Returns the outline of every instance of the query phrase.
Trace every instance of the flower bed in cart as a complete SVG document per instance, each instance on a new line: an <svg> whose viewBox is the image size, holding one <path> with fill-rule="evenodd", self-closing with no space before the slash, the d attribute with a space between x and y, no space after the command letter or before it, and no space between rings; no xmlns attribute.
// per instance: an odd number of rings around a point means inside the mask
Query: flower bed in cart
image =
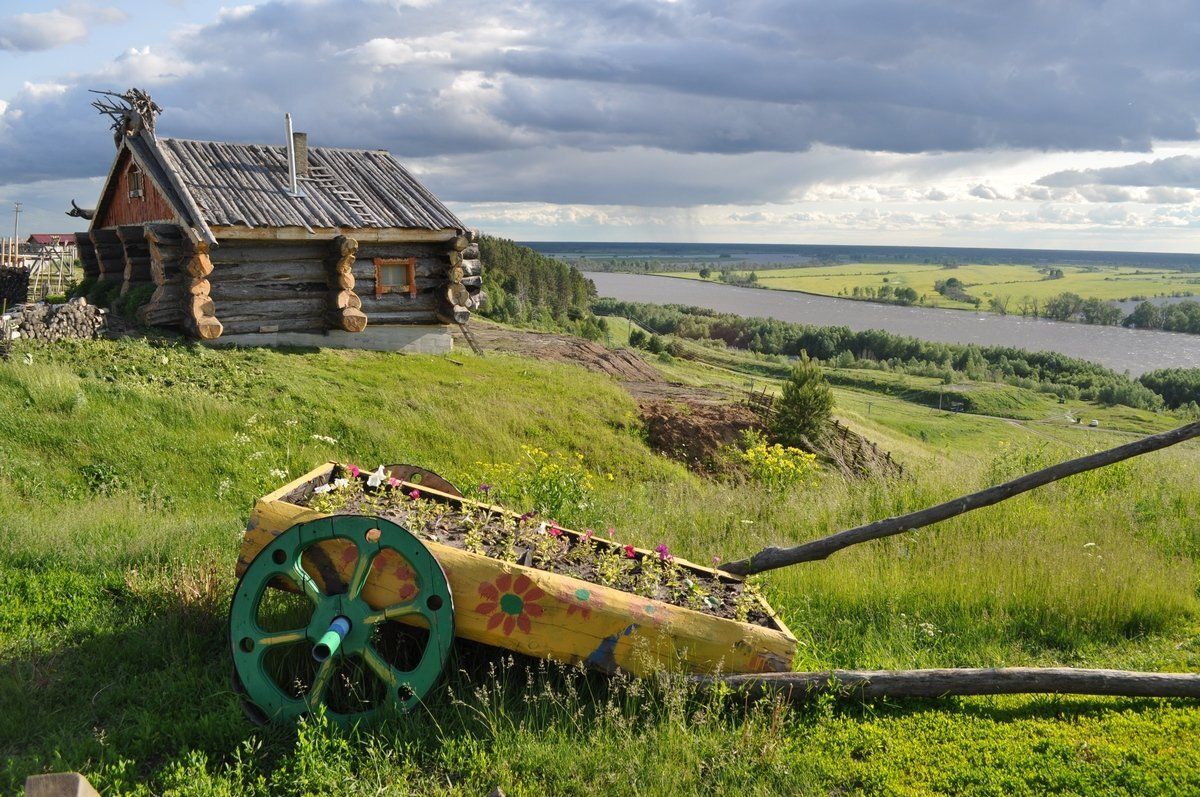
<svg viewBox="0 0 1200 797"><path fill-rule="evenodd" d="M426 485L401 481L383 468L371 473L329 462L256 502L239 559L239 573L268 542L295 524L331 515L350 514L382 517L401 525L423 542L444 569L453 594L455 635L542 658L586 664L610 672L618 667L639 674L665 668L705 672L768 672L789 670L797 642L758 593L740 579L676 558L663 544L651 552L611 539L611 532L573 531L548 520L465 499ZM376 557L363 598L382 607L414 596L419 589L406 562L393 550ZM334 540L318 545L304 567L323 587L334 591L349 578L356 556L353 545Z"/></svg>

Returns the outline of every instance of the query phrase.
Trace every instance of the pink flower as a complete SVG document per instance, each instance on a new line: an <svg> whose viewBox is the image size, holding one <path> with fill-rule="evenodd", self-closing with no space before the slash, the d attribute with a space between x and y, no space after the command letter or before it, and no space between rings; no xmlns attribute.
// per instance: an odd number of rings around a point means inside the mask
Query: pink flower
<svg viewBox="0 0 1200 797"><path fill-rule="evenodd" d="M557 537L562 535L562 529L558 527L556 523L552 521L549 525L547 532L552 536Z"/></svg>
<svg viewBox="0 0 1200 797"><path fill-rule="evenodd" d="M636 552L634 546L630 544L628 544L623 547L624 557L632 559L636 558Z"/></svg>
<svg viewBox="0 0 1200 797"><path fill-rule="evenodd" d="M714 567L718 565L721 561L721 557L719 556L713 556L712 559L712 563Z"/></svg>
<svg viewBox="0 0 1200 797"><path fill-rule="evenodd" d="M389 478L387 483L389 487L398 488L401 484L400 480L394 477Z"/></svg>
<svg viewBox="0 0 1200 797"><path fill-rule="evenodd" d="M348 469L352 477L356 478L360 476L361 470L357 466L353 464L349 464Z"/></svg>
<svg viewBox="0 0 1200 797"><path fill-rule="evenodd" d="M611 540L614 536L615 532L615 528L613 527L609 527L607 531L607 535Z"/></svg>
<svg viewBox="0 0 1200 797"><path fill-rule="evenodd" d="M408 493L408 497L414 500L420 499L420 493L418 489L413 489Z"/></svg>
<svg viewBox="0 0 1200 797"><path fill-rule="evenodd" d="M654 550L656 551L661 561L667 562L673 559L666 544L660 543Z"/></svg>
<svg viewBox="0 0 1200 797"><path fill-rule="evenodd" d="M590 541L594 535L594 532L590 529L586 529L581 538L585 541Z"/></svg>

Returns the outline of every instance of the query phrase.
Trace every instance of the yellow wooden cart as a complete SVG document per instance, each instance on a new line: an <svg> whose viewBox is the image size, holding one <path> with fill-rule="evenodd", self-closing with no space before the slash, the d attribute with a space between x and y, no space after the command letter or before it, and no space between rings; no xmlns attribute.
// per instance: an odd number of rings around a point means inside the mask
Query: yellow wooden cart
<svg viewBox="0 0 1200 797"><path fill-rule="evenodd" d="M763 600L755 596L760 623L741 622L510 561L503 561L415 535L388 520L368 515L326 515L305 505L338 478L368 479L367 473L351 475L330 461L256 501L237 561L240 580L230 611L230 637L237 688L249 713L259 720L289 720L322 706L338 720L355 720L385 709L409 709L417 705L441 675L454 636L531 656L613 672L619 669L638 675L665 670L705 673L767 673L790 670L797 640ZM508 509L469 500L436 474L413 466L396 465L386 469L393 489L418 490L421 498L496 515L517 516ZM271 605L281 591L301 597L284 622L271 623ZM675 565L699 577L736 585L738 577L677 559ZM629 548L630 557L654 557L654 552ZM618 543L593 538L596 546L624 549ZM572 541L583 535L561 528ZM390 640L381 633L385 627L394 631Z"/></svg>

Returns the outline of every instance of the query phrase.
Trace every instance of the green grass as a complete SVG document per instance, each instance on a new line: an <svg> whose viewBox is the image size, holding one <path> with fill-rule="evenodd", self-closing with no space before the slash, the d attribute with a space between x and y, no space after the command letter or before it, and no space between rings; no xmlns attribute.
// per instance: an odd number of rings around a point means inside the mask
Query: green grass
<svg viewBox="0 0 1200 797"><path fill-rule="evenodd" d="M975 309L972 305L942 296L935 289L936 281L956 277L967 286L967 292L983 300L984 311L992 297L1009 301L1008 312L1017 315L1020 302L1025 296L1044 304L1044 300L1067 291L1087 298L1118 300L1140 296L1149 297L1200 293L1200 276L1175 270L1109 266L1086 267L1062 265L1063 278L1050 280L1034 265L991 265L969 264L947 269L939 265L854 263L844 265L758 271L759 287L798 291L831 296L852 296L854 288L912 287L926 306L960 309ZM672 272L667 275L700 280L698 272Z"/></svg>
<svg viewBox="0 0 1200 797"><path fill-rule="evenodd" d="M1007 419L940 411L882 386L890 374L867 372L876 382L836 388L838 416L894 451L914 478L900 483L846 483L831 475L801 494L778 496L746 484L705 482L652 453L640 438L634 401L613 382L577 368L502 356L445 358L337 351L228 351L124 341L22 348L0 368L0 757L0 793L13 793L30 772L78 769L108 793L175 794L485 793L499 784L508 794L677 793L1193 793L1200 788L1199 709L1182 701L1020 697L835 704L824 700L798 710L717 704L674 682L608 682L461 644L451 674L423 713L350 736L314 721L297 730L258 730L245 723L229 687L224 623L239 537L254 498L326 459L420 463L469 486L489 461L516 461L523 443L582 456L587 467L604 474L591 503L560 521L616 529L618 537L647 546L662 541L687 558L733 557L934 503L1065 456L1128 439L1114 431L1081 429L1051 418ZM1200 549L1200 450L1193 444L1062 483L926 531L851 550L765 578L766 593L801 641L801 668L1051 664L1179 670L1200 669L1197 584ZM663 368L699 384L741 386L748 377L736 370L677 360ZM1149 415L1124 422L1162 428L1172 419Z"/></svg>

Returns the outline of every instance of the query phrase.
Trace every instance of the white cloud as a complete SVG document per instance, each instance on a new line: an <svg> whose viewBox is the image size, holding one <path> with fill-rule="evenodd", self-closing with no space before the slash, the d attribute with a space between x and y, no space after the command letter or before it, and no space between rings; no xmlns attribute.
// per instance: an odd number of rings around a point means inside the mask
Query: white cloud
<svg viewBox="0 0 1200 797"><path fill-rule="evenodd" d="M971 187L968 192L970 196L986 200L1001 200L1006 198L990 185L978 184Z"/></svg>
<svg viewBox="0 0 1200 797"><path fill-rule="evenodd" d="M115 24L125 20L126 15L117 8L97 6L89 3L75 2L49 11L20 13L0 19L0 50L27 52L50 50L87 39L91 26L102 24Z"/></svg>

